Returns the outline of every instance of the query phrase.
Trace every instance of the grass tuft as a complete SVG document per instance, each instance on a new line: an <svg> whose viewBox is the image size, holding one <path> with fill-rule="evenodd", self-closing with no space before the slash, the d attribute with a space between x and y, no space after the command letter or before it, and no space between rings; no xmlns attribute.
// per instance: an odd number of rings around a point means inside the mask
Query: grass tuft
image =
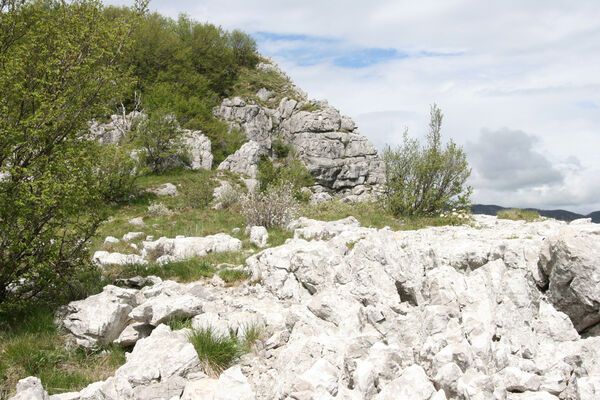
<svg viewBox="0 0 600 400"><path fill-rule="evenodd" d="M221 337L217 335L210 329L200 329L192 332L189 338L197 352L200 360L203 364L205 372L210 375L217 376L236 362L245 352L246 347L244 343L239 340L238 336L231 332L229 336Z"/></svg>
<svg viewBox="0 0 600 400"><path fill-rule="evenodd" d="M244 281L249 279L250 275L246 272L242 270L238 269L224 269L219 272L219 277L229 286L233 286L239 284Z"/></svg>
<svg viewBox="0 0 600 400"><path fill-rule="evenodd" d="M527 222L531 222L536 221L540 219L540 215L537 211L520 209L510 209L506 210L500 210L497 212L497 216L499 219L518 220L524 220Z"/></svg>
<svg viewBox="0 0 600 400"><path fill-rule="evenodd" d="M168 320L166 324L173 330L190 329L192 328L192 318L188 317L177 316L173 316L168 319Z"/></svg>

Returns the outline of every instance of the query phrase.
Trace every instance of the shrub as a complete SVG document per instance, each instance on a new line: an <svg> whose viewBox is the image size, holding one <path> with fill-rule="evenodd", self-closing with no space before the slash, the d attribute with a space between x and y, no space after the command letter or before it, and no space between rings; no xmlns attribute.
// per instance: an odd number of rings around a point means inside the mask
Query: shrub
<svg viewBox="0 0 600 400"><path fill-rule="evenodd" d="M183 196L186 206L187 206L193 209L201 209L207 207L213 199L213 185L208 178L206 179L196 179L184 186L183 192Z"/></svg>
<svg viewBox="0 0 600 400"><path fill-rule="evenodd" d="M223 208L228 208L236 204L240 201L240 195L239 190L236 190L232 185L228 185L219 193L218 200L221 204Z"/></svg>
<svg viewBox="0 0 600 400"><path fill-rule="evenodd" d="M98 171L99 177L103 182L104 199L109 202L121 203L129 200L137 194L136 181L139 175L139 162L132 158L129 150L127 146L109 145L111 144L102 145L95 143L89 143L97 148L97 153L99 161Z"/></svg>
<svg viewBox="0 0 600 400"><path fill-rule="evenodd" d="M286 186L275 186L264 192L253 192L248 194L242 201L242 213L246 219L248 225L259 226L263 226L267 228L276 227L284 227L298 214L298 204L292 195L291 189Z"/></svg>
<svg viewBox="0 0 600 400"><path fill-rule="evenodd" d="M263 154L260 158L258 166L258 172L257 176L259 184L259 191L263 192L267 191L270 187L278 187L285 186L290 188L293 196L296 200L303 201L308 200L301 190L304 187L310 186L314 184L314 179L302 162L296 158L289 158L285 160L285 164L278 167L273 164L267 156Z"/></svg>
<svg viewBox="0 0 600 400"><path fill-rule="evenodd" d="M499 219L518 220L524 220L528 222L532 222L540 219L540 216L538 212L533 210L515 209L510 209L506 210L500 210L497 212L497 216Z"/></svg>
<svg viewBox="0 0 600 400"><path fill-rule="evenodd" d="M278 158L286 158L292 149L291 146L283 142L281 139L277 138L272 143L272 148L273 152L277 159Z"/></svg>
<svg viewBox="0 0 600 400"><path fill-rule="evenodd" d="M465 183L471 172L464 151L452 141L442 148L440 132L443 115L438 107L434 104L431 108L430 132L427 136L427 144L422 147L416 139L410 139L405 131L403 144L394 151L388 146L384 152L383 159L386 168L385 201L387 207L395 216L432 215L437 214L441 211L454 208L461 209L469 205L469 199L472 189Z"/></svg>
<svg viewBox="0 0 600 400"><path fill-rule="evenodd" d="M151 113L147 118L140 121L134 134L134 142L144 150L141 153L141 159L152 172L159 173L163 172L171 168L186 165L190 162L182 151L183 145L180 128L174 115L163 111L156 111Z"/></svg>
<svg viewBox="0 0 600 400"><path fill-rule="evenodd" d="M148 210L147 212L149 216L154 217L158 217L171 215L173 212L161 202L157 202L159 203L153 203L148 206Z"/></svg>

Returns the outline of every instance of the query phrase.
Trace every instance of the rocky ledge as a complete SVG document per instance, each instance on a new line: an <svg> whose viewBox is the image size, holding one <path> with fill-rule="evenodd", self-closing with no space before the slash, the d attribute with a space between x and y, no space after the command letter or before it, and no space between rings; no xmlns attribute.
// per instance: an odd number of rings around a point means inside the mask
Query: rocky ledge
<svg viewBox="0 0 600 400"><path fill-rule="evenodd" d="M253 279L239 287L225 287L217 280L184 284L150 278L141 289L107 286L102 293L72 304L60 320L82 343L90 340L113 341L135 345L124 363L109 380L92 384L78 393L49 396L53 399L335 399L407 399L416 400L467 399L528 400L565 399L592 400L600 398L600 226L585 220L568 224L552 220L530 223L499 220L494 217L476 216L470 226L431 228L415 231L364 228L352 217L328 223L301 218L288 226L295 238L248 258L244 267ZM219 376L208 377L187 337L189 330L173 331L163 323L172 315L191 317L193 328L212 327L214 332L241 332L250 324L264 325L264 333L255 350ZM15 399L43 399L48 398L36 377L20 381Z"/></svg>

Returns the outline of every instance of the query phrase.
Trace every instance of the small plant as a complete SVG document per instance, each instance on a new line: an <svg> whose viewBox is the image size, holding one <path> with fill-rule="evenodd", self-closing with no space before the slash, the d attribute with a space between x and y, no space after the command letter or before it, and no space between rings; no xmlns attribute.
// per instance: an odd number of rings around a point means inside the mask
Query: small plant
<svg viewBox="0 0 600 400"><path fill-rule="evenodd" d="M242 270L238 269L224 269L219 272L219 276L228 286L232 286L245 280L249 279L250 277L248 273Z"/></svg>
<svg viewBox="0 0 600 400"><path fill-rule="evenodd" d="M191 182L185 186L183 194L184 199L187 206L193 209L201 209L207 207L213 199L213 186L208 179L202 179Z"/></svg>
<svg viewBox="0 0 600 400"><path fill-rule="evenodd" d="M257 341L263 337L265 333L265 327L257 322L253 322L248 324L241 327L244 333L244 342L243 342L246 352L252 351L255 346Z"/></svg>
<svg viewBox="0 0 600 400"><path fill-rule="evenodd" d="M204 367L205 372L213 376L217 376L236 362L245 352L246 347L232 331L229 336L221 337L215 334L212 329L208 328L198 330L194 330L188 338L196 350L200 360Z"/></svg>
<svg viewBox="0 0 600 400"><path fill-rule="evenodd" d="M193 328L191 323L192 319L188 317L174 316L175 317L170 317L167 322L167 325L173 330L189 329Z"/></svg>
<svg viewBox="0 0 600 400"><path fill-rule="evenodd" d="M497 212L497 216L499 219L518 220L524 220L528 222L532 222L540 219L540 216L538 212L533 210L515 209L510 209L506 210L501 210Z"/></svg>
<svg viewBox="0 0 600 400"><path fill-rule="evenodd" d="M170 209L160 202L156 203L153 203L148 206L147 212L149 216L154 217L159 217L172 215L173 213Z"/></svg>
<svg viewBox="0 0 600 400"><path fill-rule="evenodd" d="M289 145L283 142L281 139L277 138L272 142L272 146L273 152L276 158L286 158L292 149L293 148Z"/></svg>
<svg viewBox="0 0 600 400"><path fill-rule="evenodd" d="M263 226L267 228L276 227L284 227L298 214L298 202L294 199L290 187L273 187L263 193L259 192L254 192L246 195L242 203L242 213L246 219L248 225L255 226Z"/></svg>
<svg viewBox="0 0 600 400"><path fill-rule="evenodd" d="M259 161L258 168L259 191L263 192L267 190L271 187L284 186L290 187L293 195L295 199L304 202L308 201L308 197L302 193L302 188L313 185L314 179L308 170L299 159L292 157L285 160L285 164L278 167L275 166L266 155L262 155Z"/></svg>
<svg viewBox="0 0 600 400"><path fill-rule="evenodd" d="M233 186L228 185L219 193L218 200L221 204L223 208L228 208L236 204L240 201L240 195L239 190L234 189Z"/></svg>
<svg viewBox="0 0 600 400"><path fill-rule="evenodd" d="M318 111L322 109L322 107L316 104L309 102L305 102L299 109L299 111L303 111L312 112Z"/></svg>

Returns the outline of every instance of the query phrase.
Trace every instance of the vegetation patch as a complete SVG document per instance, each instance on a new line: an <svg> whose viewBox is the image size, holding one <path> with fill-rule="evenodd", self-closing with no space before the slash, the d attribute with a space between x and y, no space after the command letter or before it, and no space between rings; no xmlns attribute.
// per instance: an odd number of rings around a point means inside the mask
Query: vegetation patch
<svg viewBox="0 0 600 400"><path fill-rule="evenodd" d="M300 111L315 112L321 110L323 107L317 104L315 104L311 102L306 102L297 110Z"/></svg>
<svg viewBox="0 0 600 400"><path fill-rule="evenodd" d="M519 209L509 209L507 210L500 210L497 212L497 216L499 219L518 220L523 220L527 222L533 222L541 219L538 211Z"/></svg>
<svg viewBox="0 0 600 400"><path fill-rule="evenodd" d="M224 269L219 272L219 277L229 286L233 286L238 284L249 279L250 275L246 272L240 269Z"/></svg>
<svg viewBox="0 0 600 400"><path fill-rule="evenodd" d="M284 97L298 101L302 100L298 97L298 93L294 90L292 82L284 77L274 72L267 72L259 70L255 68L242 68L239 72L237 79L233 86L232 95L252 100L256 103L270 107L277 106ZM262 101L255 95L262 87L274 93L272 101Z"/></svg>
<svg viewBox="0 0 600 400"><path fill-rule="evenodd" d="M45 389L51 394L55 394L80 390L89 384L99 380L104 380L113 374L115 370L125 362L124 350L115 344L91 351L67 345L66 338L54 324L54 310L43 307L31 307L11 316L4 315L0 320L0 398L8 398L13 395L18 380L28 376L36 376L40 378Z"/></svg>
<svg viewBox="0 0 600 400"><path fill-rule="evenodd" d="M240 340L236 334L232 332L227 336L218 336L211 328L206 329L194 330L190 335L189 339L198 353L199 358L203 365L204 371L210 375L217 376L222 372L238 361L241 356L246 353L247 347L244 342Z"/></svg>

